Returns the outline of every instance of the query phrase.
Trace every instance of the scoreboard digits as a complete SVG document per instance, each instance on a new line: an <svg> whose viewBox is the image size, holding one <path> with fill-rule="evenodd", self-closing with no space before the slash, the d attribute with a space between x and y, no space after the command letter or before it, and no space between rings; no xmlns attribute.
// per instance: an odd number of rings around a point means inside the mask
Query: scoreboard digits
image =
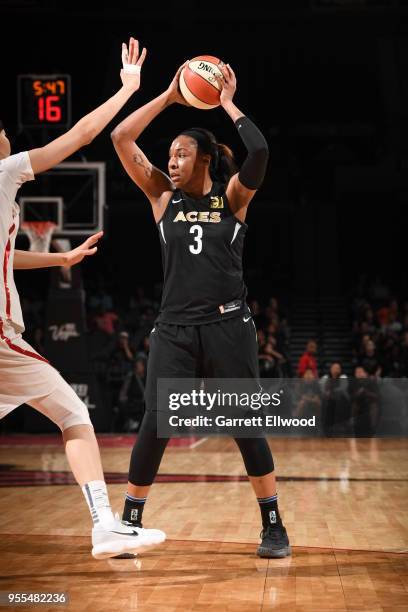
<svg viewBox="0 0 408 612"><path fill-rule="evenodd" d="M19 75L18 80L18 115L20 128L37 127L47 127L66 128L70 126L71 118L71 98L70 75L64 74L59 75Z"/></svg>

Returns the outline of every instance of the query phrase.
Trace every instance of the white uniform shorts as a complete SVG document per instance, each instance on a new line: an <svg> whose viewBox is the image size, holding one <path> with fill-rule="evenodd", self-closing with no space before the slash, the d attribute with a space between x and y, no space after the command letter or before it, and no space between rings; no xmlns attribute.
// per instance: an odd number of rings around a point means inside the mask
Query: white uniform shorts
<svg viewBox="0 0 408 612"><path fill-rule="evenodd" d="M63 378L56 369L51 366L49 362L35 351L10 324L3 321L0 324L0 419L22 404L28 404L52 420L62 431L74 425L88 425L92 426L87 407Z"/></svg>

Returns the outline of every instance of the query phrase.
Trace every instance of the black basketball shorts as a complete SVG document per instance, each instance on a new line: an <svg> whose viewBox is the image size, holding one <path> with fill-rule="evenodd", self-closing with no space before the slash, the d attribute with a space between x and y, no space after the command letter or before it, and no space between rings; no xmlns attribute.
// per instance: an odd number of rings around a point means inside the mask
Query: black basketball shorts
<svg viewBox="0 0 408 612"><path fill-rule="evenodd" d="M200 325L184 326L162 323L157 323L150 335L150 344L145 395L146 411L157 410L157 382L159 378L236 378L259 379L257 334L252 316L245 314L222 321Z"/></svg>

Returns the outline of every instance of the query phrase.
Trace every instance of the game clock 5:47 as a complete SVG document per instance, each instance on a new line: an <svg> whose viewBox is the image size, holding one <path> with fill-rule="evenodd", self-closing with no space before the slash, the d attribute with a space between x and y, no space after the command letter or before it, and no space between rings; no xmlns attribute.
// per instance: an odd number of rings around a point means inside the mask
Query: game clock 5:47
<svg viewBox="0 0 408 612"><path fill-rule="evenodd" d="M71 118L71 98L70 75L65 74L57 75L18 75L18 116L20 128L33 127L49 127L66 128L70 126Z"/></svg>

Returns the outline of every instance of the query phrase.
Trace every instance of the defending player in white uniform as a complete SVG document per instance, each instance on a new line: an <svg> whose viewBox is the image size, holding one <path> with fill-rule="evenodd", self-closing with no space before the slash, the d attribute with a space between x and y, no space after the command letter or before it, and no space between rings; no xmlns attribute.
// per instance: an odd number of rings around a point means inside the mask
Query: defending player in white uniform
<svg viewBox="0 0 408 612"><path fill-rule="evenodd" d="M99 450L87 408L57 371L22 339L24 324L18 295L13 276L13 269L23 269L73 265L97 251L96 244L102 233L90 237L83 244L67 253L38 253L15 250L15 239L18 231L19 209L15 201L17 191L24 182L35 179L35 175L54 166L94 139L140 87L140 72L146 53L145 49L139 54L138 42L131 37L128 50L126 44L121 48L124 68L121 72L122 86L117 93L99 107L84 117L69 131L46 146L10 156L10 144L2 125L0 125L0 419L21 404L26 403L44 414L59 426L63 436L67 457L77 482L81 486L93 520L92 539L92 553L95 558L106 558L129 552L141 552L164 541L166 535L159 530L137 529L115 519L111 510L100 459Z"/></svg>

